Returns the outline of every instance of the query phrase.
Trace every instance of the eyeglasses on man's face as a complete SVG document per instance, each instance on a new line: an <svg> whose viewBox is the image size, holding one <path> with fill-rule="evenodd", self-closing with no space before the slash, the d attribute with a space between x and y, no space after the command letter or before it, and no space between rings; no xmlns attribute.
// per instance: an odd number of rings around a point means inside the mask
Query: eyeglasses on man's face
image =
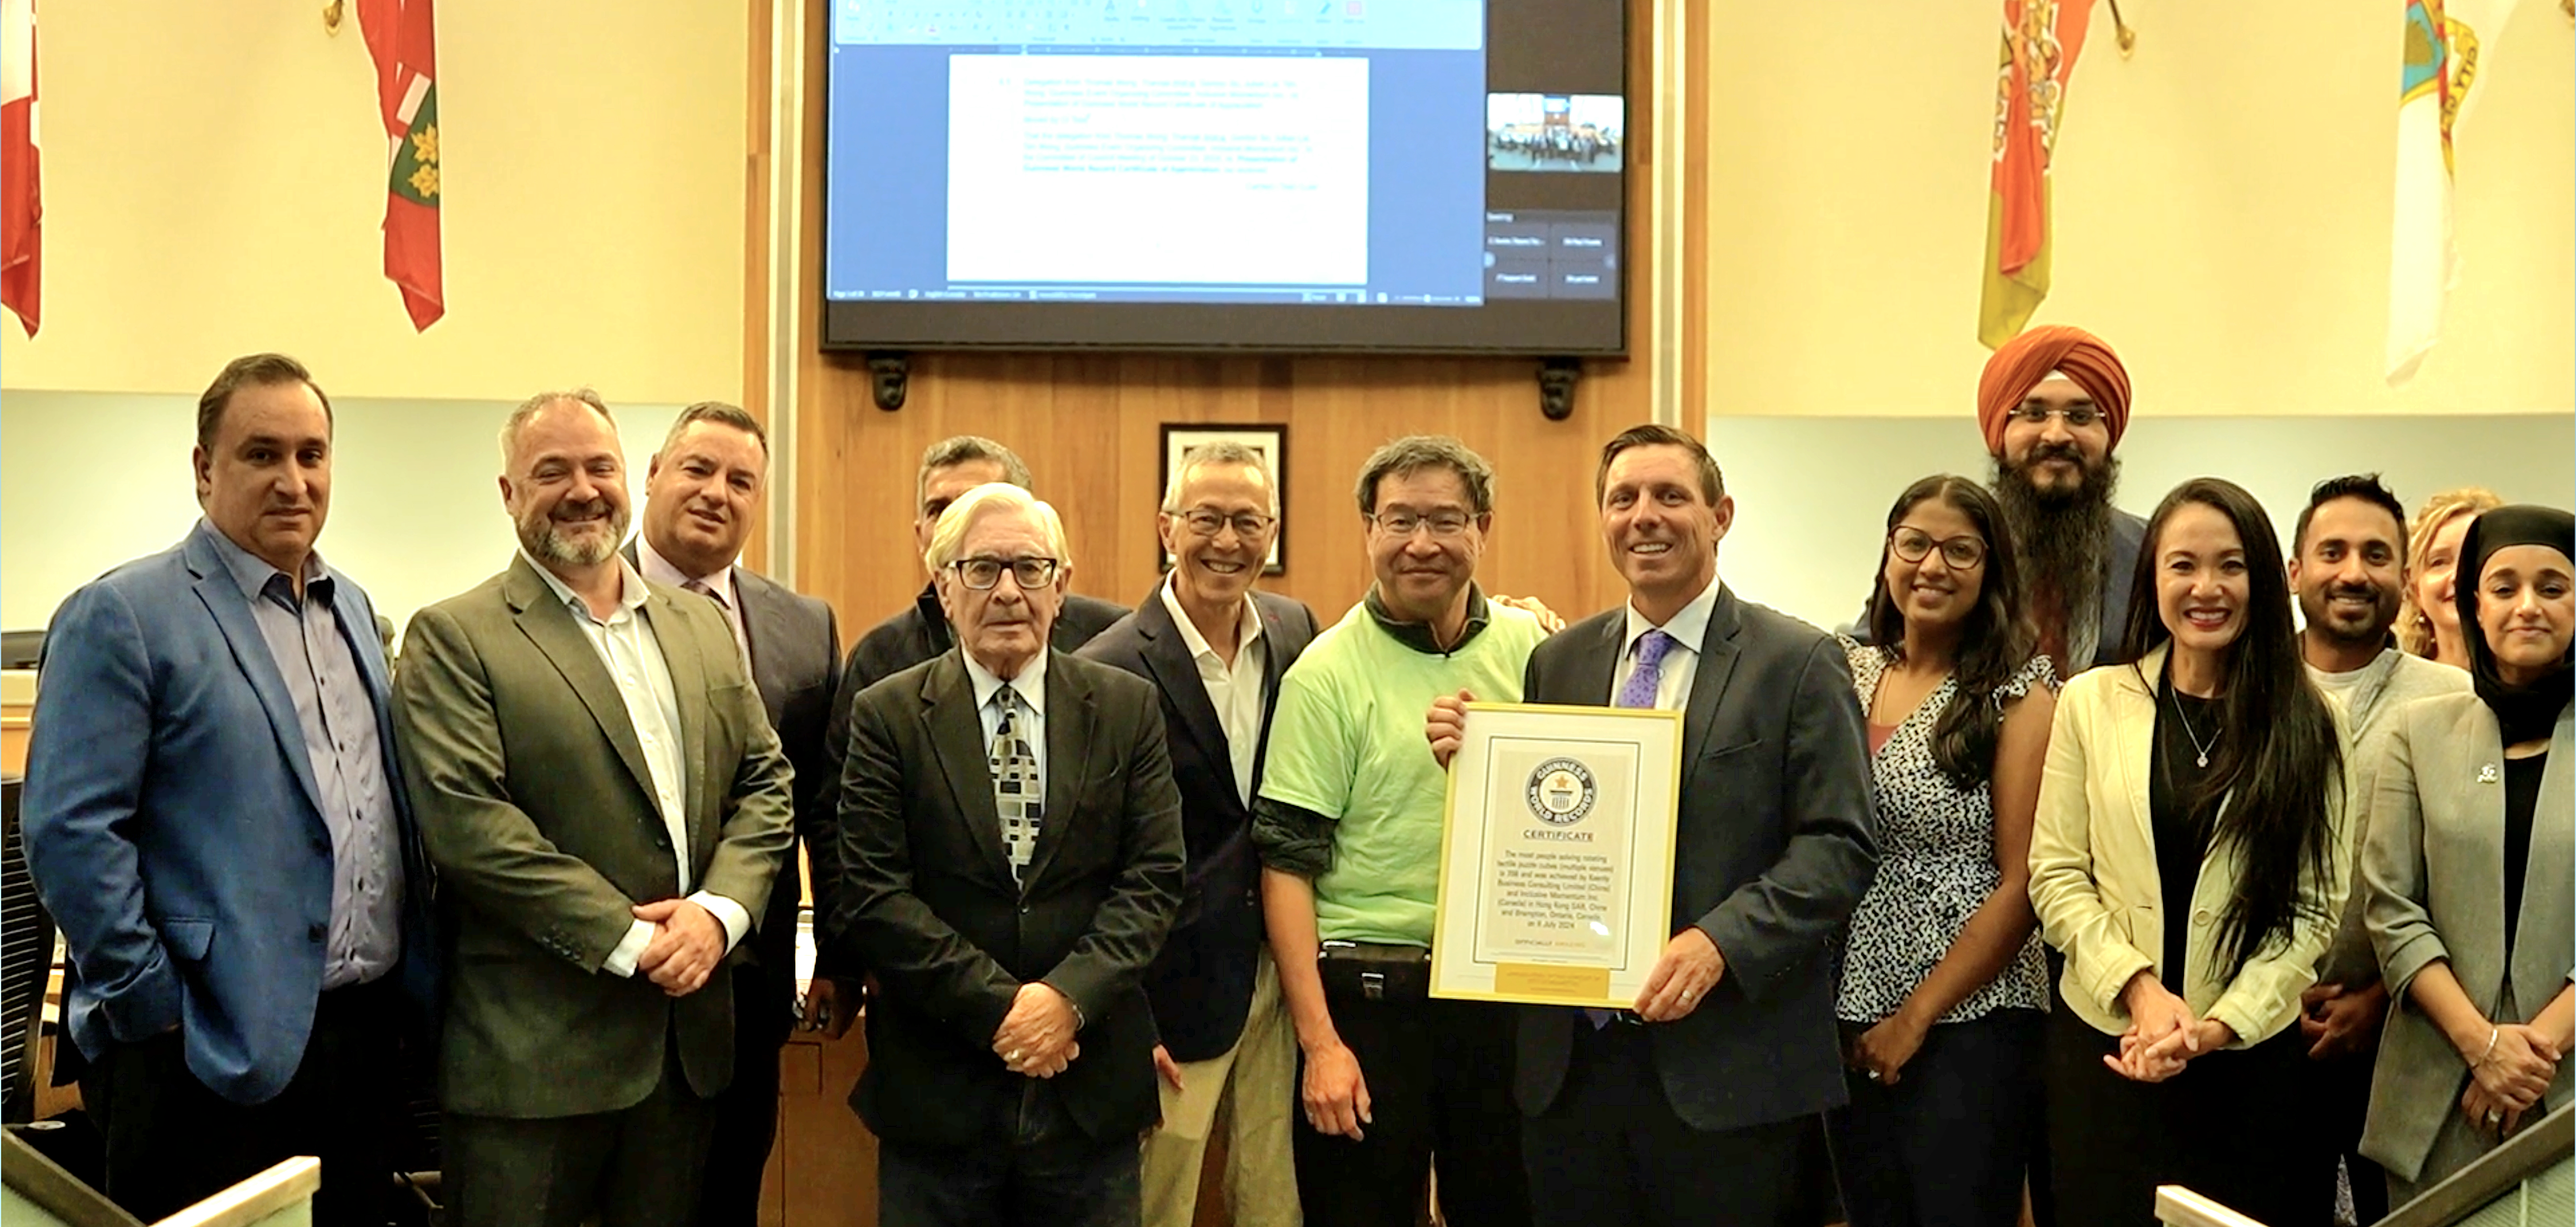
<svg viewBox="0 0 2576 1227"><path fill-rule="evenodd" d="M1919 563L1937 549L1946 565L1957 570L1969 570L1980 566L1986 555L1986 544L1975 536L1960 536L1937 540L1925 533L1910 527L1900 527L1891 533L1887 543L1891 551L1898 559L1911 563Z"/></svg>
<svg viewBox="0 0 2576 1227"><path fill-rule="evenodd" d="M2056 407L2036 401L2022 403L2011 415L2014 421L2031 426L2044 426L2052 416L2060 418L2070 430L2079 430L2091 427L2103 421L2103 415L2096 406L2089 404L2078 404Z"/></svg>
<svg viewBox="0 0 2576 1227"><path fill-rule="evenodd" d="M1173 513L1190 531L1199 536L1213 538L1229 525L1239 538L1252 539L1265 534L1275 522L1271 516L1250 512L1239 512L1229 515L1205 508L1194 508L1183 512Z"/></svg>
<svg viewBox="0 0 2576 1227"><path fill-rule="evenodd" d="M1376 528L1394 537L1411 537L1419 530L1427 530L1434 539L1453 540L1462 535L1473 523L1472 517L1453 512L1442 512L1426 516L1406 511L1396 511L1369 515L1368 519Z"/></svg>
<svg viewBox="0 0 2576 1227"><path fill-rule="evenodd" d="M1001 558L978 557L957 560L948 565L968 589L982 591L994 589L1005 571L1012 576L1019 587L1025 590L1047 587L1054 580L1060 565L1058 559L1041 557Z"/></svg>

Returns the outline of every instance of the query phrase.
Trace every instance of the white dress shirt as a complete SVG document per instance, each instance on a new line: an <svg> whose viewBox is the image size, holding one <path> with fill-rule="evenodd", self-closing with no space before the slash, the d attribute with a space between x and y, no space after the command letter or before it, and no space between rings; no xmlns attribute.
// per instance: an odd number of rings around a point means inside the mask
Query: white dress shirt
<svg viewBox="0 0 2576 1227"><path fill-rule="evenodd" d="M1046 796L1045 675L1049 651L1043 648L1015 678L1006 683L975 660L971 653L958 648L969 675L987 755L999 730L1001 712L993 697L1006 685L1014 691L1021 707L1020 735L1030 748L1040 799Z"/></svg>
<svg viewBox="0 0 2576 1227"><path fill-rule="evenodd" d="M1663 654L1655 704L1657 710L1681 710L1686 706L1705 634L1723 581L1716 578L1660 628L1675 641ZM1607 700L1615 700L1637 667L1638 641L1649 631L1658 628L1636 609L1633 600L1626 608L1626 633L1620 663L1615 670Z"/></svg>
<svg viewBox="0 0 2576 1227"><path fill-rule="evenodd" d="M673 587L684 587L692 583L703 586L708 596L723 610L748 674L750 670L750 650L734 578L736 568L730 564L707 576L689 576L653 549L647 538L639 534L636 541L640 570L644 578Z"/></svg>
<svg viewBox="0 0 2576 1227"><path fill-rule="evenodd" d="M1181 605L1169 579L1160 589L1160 598L1176 624L1227 739L1230 763L1242 803L1251 806L1253 777L1264 722L1267 644L1262 636L1260 612L1247 593L1239 614L1240 642L1231 666L1225 662L1200 632Z"/></svg>
<svg viewBox="0 0 2576 1227"><path fill-rule="evenodd" d="M725 930L727 952L742 939L752 922L740 902L704 891L694 891L686 821L685 789L688 779L675 686L657 636L640 611L650 596L641 575L621 558L617 559L622 585L619 606L605 622L595 617L582 597L532 557L531 566L568 609L614 681L644 754L656 801L675 856L677 889L716 918ZM626 978L634 975L637 960L650 943L657 926L639 919L608 957L601 970Z"/></svg>

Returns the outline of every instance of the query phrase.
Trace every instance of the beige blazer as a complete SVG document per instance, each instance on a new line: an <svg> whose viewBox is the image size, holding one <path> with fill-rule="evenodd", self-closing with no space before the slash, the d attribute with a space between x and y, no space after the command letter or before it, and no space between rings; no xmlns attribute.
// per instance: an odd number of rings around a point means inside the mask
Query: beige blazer
<svg viewBox="0 0 2576 1227"><path fill-rule="evenodd" d="M2509 975L2518 1021L2528 1021L2564 989L2576 969L2576 833L2576 705L2561 715L2551 739L2539 797L2511 961L2504 955L2502 743L2496 716L2472 693L2423 699L2400 711L2376 779L2360 873L2366 885L2365 921L2392 998L2376 1062L2362 1152L2401 1177L2415 1181L2441 1127L2456 1111L2467 1068L2441 1031L2406 996L2413 977L2435 960L2446 960L2473 1005L2493 1019ZM2543 1103L2553 1109L2570 1101L2572 1061L2562 1060Z"/></svg>
<svg viewBox="0 0 2576 1227"><path fill-rule="evenodd" d="M2175 907L2161 895L2150 809L2151 760L2157 703L2152 679L2161 676L2167 649L2161 647L2136 664L2093 668L2069 682L2058 699L2031 846L2031 897L2048 942L2066 954L2061 995L2078 1017L2105 1034L2119 1034L2131 1024L2118 993L2140 969L2153 968L2162 984L2179 991L2196 1015L2225 1023L2238 1036L2232 1047L2249 1047L2288 1028L2298 1014L2298 995L2313 982L2315 964L2332 936L2349 890L2351 857L2345 780L2337 778L2328 809L2334 830L2324 874L2302 870L2300 915L2286 943L2275 943L2250 960L2231 981L2216 980L2218 921L2242 874L2241 854L2224 846L2205 857L2186 909ZM2159 965L2168 922L2191 925L2183 975ZM2345 746L2346 772L2351 756L2339 709L2328 703Z"/></svg>

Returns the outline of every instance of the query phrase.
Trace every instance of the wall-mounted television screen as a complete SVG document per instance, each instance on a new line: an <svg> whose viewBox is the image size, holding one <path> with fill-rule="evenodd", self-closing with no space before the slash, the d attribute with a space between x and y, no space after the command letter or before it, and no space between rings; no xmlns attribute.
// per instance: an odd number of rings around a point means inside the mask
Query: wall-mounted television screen
<svg viewBox="0 0 2576 1227"><path fill-rule="evenodd" d="M1631 150L1624 0L835 0L830 21L822 343L835 348L1089 348L1611 354L1625 352L1624 200Z"/></svg>

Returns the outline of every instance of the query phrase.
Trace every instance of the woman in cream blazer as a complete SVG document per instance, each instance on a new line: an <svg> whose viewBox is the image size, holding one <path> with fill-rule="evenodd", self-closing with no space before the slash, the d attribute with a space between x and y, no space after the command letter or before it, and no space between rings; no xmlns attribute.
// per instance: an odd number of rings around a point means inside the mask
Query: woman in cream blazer
<svg viewBox="0 0 2576 1227"><path fill-rule="evenodd" d="M2032 898L2047 941L2065 953L2061 1009L2051 1019L2046 1067L2052 1182L2062 1223L2152 1225L2155 1185L2179 1183L2275 1227L2330 1222L2334 1168L2303 1161L2310 1148L2283 1145L2296 1120L2279 1107L2296 1096L2306 1044L2292 1025L2349 890L2342 719L2300 667L2277 540L2259 504L2231 483L2200 478L2172 492L2149 524L2125 646L2131 663L2092 669L2069 682L2059 698L2032 842Z"/></svg>
<svg viewBox="0 0 2576 1227"><path fill-rule="evenodd" d="M2392 1206L2459 1170L2511 1131L2570 1101L2571 967L2576 967L2576 817L2576 711L2567 702L2572 611L2568 513L2512 506L2481 515L2464 545L2460 606L2476 691L2421 700L2398 712L2374 786L2369 837L2362 858L2366 922L2391 993L2361 1150L2387 1169ZM2510 829L2519 824L2525 842L2518 907L2506 916ZM2509 628L2502 657L2494 648L2498 628ZM2510 815L2518 791L2527 814Z"/></svg>

